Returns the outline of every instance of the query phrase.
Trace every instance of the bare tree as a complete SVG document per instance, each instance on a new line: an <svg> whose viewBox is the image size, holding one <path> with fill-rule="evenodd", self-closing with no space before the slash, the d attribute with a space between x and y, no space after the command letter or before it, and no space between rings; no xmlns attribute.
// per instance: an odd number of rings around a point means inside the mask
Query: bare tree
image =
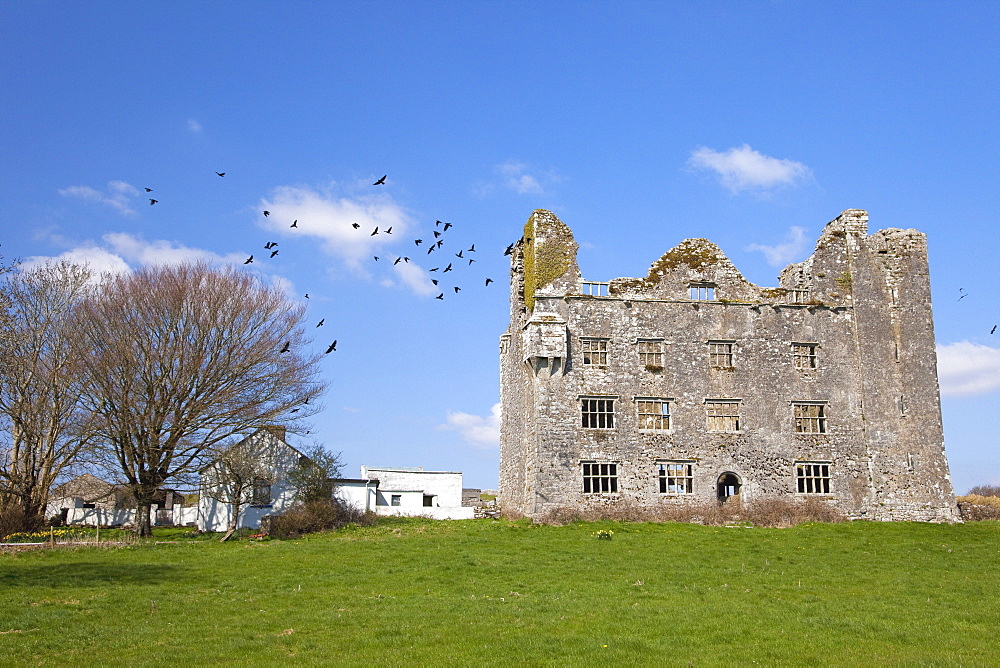
<svg viewBox="0 0 1000 668"><path fill-rule="evenodd" d="M83 386L80 362L72 350L72 340L75 334L71 321L72 308L86 295L93 274L88 268L66 262L58 262L8 276L2 290L8 306L6 317L0 320L0 338L5 342L0 361L0 424L4 438L0 443L0 512L11 530L36 530L44 524L49 491L60 475L76 462L78 456L92 438L87 413L81 409L79 401Z"/></svg>
<svg viewBox="0 0 1000 668"><path fill-rule="evenodd" d="M236 436L270 424L292 422L315 412L314 400L325 388L317 378L319 355L304 352L303 307L289 301L277 288L267 286L251 275L231 268L215 269L202 263L144 268L133 273L107 277L96 294L83 301L77 311L77 352L83 361L87 383L86 404L98 417L98 430L115 467L132 491L137 506L136 533L150 536L149 513L156 489L169 480L200 469L208 452L221 449Z"/></svg>
<svg viewBox="0 0 1000 668"><path fill-rule="evenodd" d="M336 490L334 480L342 475L342 464L339 453L331 453L322 446L317 444L303 451L304 457L295 468L289 470L285 476L289 486L296 490L296 500L300 503L306 503L319 500L332 501Z"/></svg>
<svg viewBox="0 0 1000 668"><path fill-rule="evenodd" d="M201 493L227 506L230 512L227 530L220 541L226 541L238 528L241 515L248 505L257 503L266 504L270 502L270 494L267 499L257 498L262 489L269 489L273 473L273 462L262 452L245 441L226 448L214 456L212 463L203 471Z"/></svg>

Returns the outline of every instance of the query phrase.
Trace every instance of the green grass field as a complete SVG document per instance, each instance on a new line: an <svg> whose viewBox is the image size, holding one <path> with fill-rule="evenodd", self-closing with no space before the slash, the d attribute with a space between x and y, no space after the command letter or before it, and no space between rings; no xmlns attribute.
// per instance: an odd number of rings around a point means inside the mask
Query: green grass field
<svg viewBox="0 0 1000 668"><path fill-rule="evenodd" d="M581 523L558 527L503 521L386 520L378 525L287 541L225 543L193 541L112 548L71 548L0 555L0 664L103 665L308 662L318 664L590 665L605 664L681 665L810 664L1000 664L1000 522L979 522L953 526L906 523L810 524L788 529L706 527L681 524ZM610 542L593 536L601 528L615 532Z"/></svg>

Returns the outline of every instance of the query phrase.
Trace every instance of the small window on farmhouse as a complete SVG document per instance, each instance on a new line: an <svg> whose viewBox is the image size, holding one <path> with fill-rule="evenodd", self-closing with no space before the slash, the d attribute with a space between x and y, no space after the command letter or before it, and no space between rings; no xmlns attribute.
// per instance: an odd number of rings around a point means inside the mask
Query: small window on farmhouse
<svg viewBox="0 0 1000 668"><path fill-rule="evenodd" d="M712 432L739 432L741 427L740 412L741 400L728 400L710 399L705 401L708 424L708 430Z"/></svg>
<svg viewBox="0 0 1000 668"><path fill-rule="evenodd" d="M795 425L795 432L809 434L822 434L827 433L827 427L826 404L815 402L792 403Z"/></svg>
<svg viewBox="0 0 1000 668"><path fill-rule="evenodd" d="M826 461L824 462L800 462L796 464L796 478L797 492L803 494L830 494L831 471L832 462Z"/></svg>
<svg viewBox="0 0 1000 668"><path fill-rule="evenodd" d="M583 492L596 494L613 493L618 493L618 482L617 463L582 462L583 480Z"/></svg>
<svg viewBox="0 0 1000 668"><path fill-rule="evenodd" d="M434 497L433 495L426 495L426 493L423 497L423 507L433 507L433 503Z"/></svg>
<svg viewBox="0 0 1000 668"><path fill-rule="evenodd" d="M817 343L792 343L792 351L794 366L799 369L813 369L817 368Z"/></svg>
<svg viewBox="0 0 1000 668"><path fill-rule="evenodd" d="M658 463L658 473L659 493L664 494L691 494L693 490L693 477L692 473L693 463L685 461L667 461Z"/></svg>
<svg viewBox="0 0 1000 668"><path fill-rule="evenodd" d="M661 398L644 398L636 398L636 402L638 414L638 424L640 430L663 431L669 430L671 426L670 421L670 400Z"/></svg>
<svg viewBox="0 0 1000 668"><path fill-rule="evenodd" d="M597 338L580 338L583 365L602 366L607 365L609 339Z"/></svg>
<svg viewBox="0 0 1000 668"><path fill-rule="evenodd" d="M689 285L689 296L691 300L706 301L715 301L715 284L709 283L696 283Z"/></svg>
<svg viewBox="0 0 1000 668"><path fill-rule="evenodd" d="M722 369L733 369L733 348L734 342L730 341L708 341L710 367Z"/></svg>
<svg viewBox="0 0 1000 668"><path fill-rule="evenodd" d="M393 506L401 506L401 495L397 494L391 494L390 505Z"/></svg>
<svg viewBox="0 0 1000 668"><path fill-rule="evenodd" d="M259 478L254 480L253 485L251 501L251 505L258 506L266 506L271 504L271 484L269 480Z"/></svg>
<svg viewBox="0 0 1000 668"><path fill-rule="evenodd" d="M656 339L638 339L637 346L640 364L648 369L663 369L663 344L662 340Z"/></svg>
<svg viewBox="0 0 1000 668"><path fill-rule="evenodd" d="M583 397L581 403L582 427L587 428L610 429L614 428L614 398L610 397Z"/></svg>

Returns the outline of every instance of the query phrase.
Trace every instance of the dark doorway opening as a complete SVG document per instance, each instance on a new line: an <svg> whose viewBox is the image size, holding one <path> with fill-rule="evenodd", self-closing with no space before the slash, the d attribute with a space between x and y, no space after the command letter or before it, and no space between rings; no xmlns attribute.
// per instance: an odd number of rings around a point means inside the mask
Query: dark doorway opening
<svg viewBox="0 0 1000 668"><path fill-rule="evenodd" d="M739 477L734 473L728 472L723 474L718 478L717 489L717 497L720 502L724 502L731 498L739 495L742 484Z"/></svg>

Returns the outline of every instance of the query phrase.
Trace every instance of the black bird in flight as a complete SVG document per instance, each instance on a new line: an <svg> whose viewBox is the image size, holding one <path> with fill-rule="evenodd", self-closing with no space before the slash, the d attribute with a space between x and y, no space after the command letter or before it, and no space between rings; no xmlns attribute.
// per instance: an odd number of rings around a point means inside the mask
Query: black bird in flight
<svg viewBox="0 0 1000 668"><path fill-rule="evenodd" d="M297 228L297 220L296 218L290 226L290 228Z"/></svg>
<svg viewBox="0 0 1000 668"><path fill-rule="evenodd" d="M392 232L392 227L390 227L385 230L386 235L387 234L391 234Z"/></svg>
<svg viewBox="0 0 1000 668"><path fill-rule="evenodd" d="M439 267L435 267L435 268L430 269L427 271L431 272L435 272L439 270Z"/></svg>
<svg viewBox="0 0 1000 668"><path fill-rule="evenodd" d="M334 340L331 345L327 348L324 354L328 354L336 350L337 340Z"/></svg>
<svg viewBox="0 0 1000 668"><path fill-rule="evenodd" d="M504 253L505 256L510 255L513 253L514 245L516 244L511 243L507 248Z"/></svg>
<svg viewBox="0 0 1000 668"><path fill-rule="evenodd" d="M291 410L290 413L294 413L299 411L301 409L299 408L295 408Z"/></svg>
<svg viewBox="0 0 1000 668"><path fill-rule="evenodd" d="M286 341L283 346L281 350L278 352L283 353L289 352L290 348L290 341Z"/></svg>
<svg viewBox="0 0 1000 668"><path fill-rule="evenodd" d="M449 228L453 226L451 223L445 223L443 229L445 231L447 231Z"/></svg>
<svg viewBox="0 0 1000 668"><path fill-rule="evenodd" d="M264 216L267 217L270 215L270 211L268 210L264 210L263 213Z"/></svg>
<svg viewBox="0 0 1000 668"><path fill-rule="evenodd" d="M370 236L374 236L378 234L378 227L376 226L374 230L371 234Z"/></svg>
<svg viewBox="0 0 1000 668"><path fill-rule="evenodd" d="M387 175L383 175L383 177L382 177L372 184L375 185L384 185L387 177Z"/></svg>
<svg viewBox="0 0 1000 668"><path fill-rule="evenodd" d="M990 332L991 335L994 334L997 328L997 325L994 325Z"/></svg>
<svg viewBox="0 0 1000 668"><path fill-rule="evenodd" d="M443 293L441 293L434 299L443 300Z"/></svg>
<svg viewBox="0 0 1000 668"><path fill-rule="evenodd" d="M436 242L436 246L439 248L443 245L444 241L443 240L439 240Z"/></svg>
<svg viewBox="0 0 1000 668"><path fill-rule="evenodd" d="M398 264L402 259L401 257L397 257L393 264L394 265Z"/></svg>
<svg viewBox="0 0 1000 668"><path fill-rule="evenodd" d="M159 202L157 201L159 200L153 199L152 198L148 200L151 206Z"/></svg>
<svg viewBox="0 0 1000 668"><path fill-rule="evenodd" d="M468 251L469 252L475 252L475 245L473 244Z"/></svg>
<svg viewBox="0 0 1000 668"><path fill-rule="evenodd" d="M152 189L151 189L147 187L143 189L146 191L144 192L152 192Z"/></svg>
<svg viewBox="0 0 1000 668"><path fill-rule="evenodd" d="M275 257L279 252L279 251L280 250L276 249L272 251L270 255L271 258Z"/></svg>
<svg viewBox="0 0 1000 668"><path fill-rule="evenodd" d="M414 240L416 246L418 246L424 241L421 239L418 239Z"/></svg>
<svg viewBox="0 0 1000 668"><path fill-rule="evenodd" d="M475 262L475 259L469 258L468 260L468 264L470 265Z"/></svg>
<svg viewBox="0 0 1000 668"><path fill-rule="evenodd" d="M487 286L494 281L490 278L486 278L485 282L485 286Z"/></svg>
<svg viewBox="0 0 1000 668"><path fill-rule="evenodd" d="M433 233L436 239L437 238L441 236L441 233L435 230Z"/></svg>
<svg viewBox="0 0 1000 668"><path fill-rule="evenodd" d="M310 297L308 293L307 292L304 296L304 298L309 299Z"/></svg>
<svg viewBox="0 0 1000 668"><path fill-rule="evenodd" d="M453 264L449 263L442 273L444 273L448 272L452 270L452 265Z"/></svg>
<svg viewBox="0 0 1000 668"><path fill-rule="evenodd" d="M435 224L436 227L442 224L442 221L438 220L437 220Z"/></svg>
<svg viewBox="0 0 1000 668"><path fill-rule="evenodd" d="M373 256L375 261L378 261L379 259L379 257L377 256Z"/></svg>
<svg viewBox="0 0 1000 668"><path fill-rule="evenodd" d="M460 250L456 255L456 257L465 259L463 257L463 251Z"/></svg>
<svg viewBox="0 0 1000 668"><path fill-rule="evenodd" d="M404 262L408 263L410 259L407 257L403 257Z"/></svg>
<svg viewBox="0 0 1000 668"><path fill-rule="evenodd" d="M355 222L351 224L354 229L358 229L360 228L360 224L356 222Z"/></svg>
<svg viewBox="0 0 1000 668"><path fill-rule="evenodd" d="M245 265L253 262L254 257L252 254L244 263Z"/></svg>
<svg viewBox="0 0 1000 668"><path fill-rule="evenodd" d="M436 287L439 283L440 282L436 279L431 279L432 282Z"/></svg>
<svg viewBox="0 0 1000 668"><path fill-rule="evenodd" d="M456 286L455 285L454 290L456 294L460 291L460 287Z"/></svg>
<svg viewBox="0 0 1000 668"><path fill-rule="evenodd" d="M219 173L221 172L214 172L220 177L224 177L226 173L225 172Z"/></svg>
<svg viewBox="0 0 1000 668"><path fill-rule="evenodd" d="M317 327L323 326L325 322L325 318L323 319L321 319L316 326Z"/></svg>
<svg viewBox="0 0 1000 668"><path fill-rule="evenodd" d="M429 254L436 250L436 246L433 244L431 244L428 249L427 254Z"/></svg>
<svg viewBox="0 0 1000 668"><path fill-rule="evenodd" d="M279 244L276 242L270 241L266 244L265 244L264 248L269 250L275 247Z"/></svg>

